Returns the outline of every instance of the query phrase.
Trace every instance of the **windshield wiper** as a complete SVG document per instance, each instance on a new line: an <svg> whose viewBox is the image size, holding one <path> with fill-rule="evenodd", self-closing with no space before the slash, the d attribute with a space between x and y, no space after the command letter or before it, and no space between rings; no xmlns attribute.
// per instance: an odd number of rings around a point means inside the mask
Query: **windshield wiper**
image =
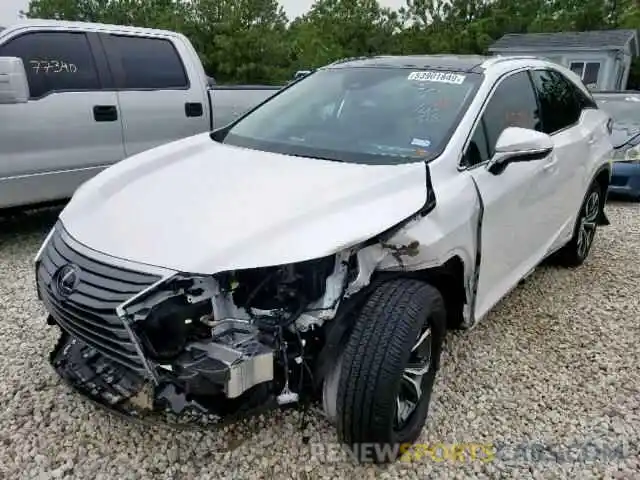
<svg viewBox="0 0 640 480"><path fill-rule="evenodd" d="M284 153L287 155L303 158L321 160L337 162L341 163L345 163L345 161L340 159L325 157L319 156L315 156L298 154L288 153Z"/></svg>

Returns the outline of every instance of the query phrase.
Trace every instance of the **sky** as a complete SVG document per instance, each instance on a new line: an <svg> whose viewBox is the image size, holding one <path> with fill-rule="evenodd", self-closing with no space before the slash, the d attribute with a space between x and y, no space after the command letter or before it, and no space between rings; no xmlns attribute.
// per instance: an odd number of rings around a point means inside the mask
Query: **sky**
<svg viewBox="0 0 640 480"><path fill-rule="evenodd" d="M19 10L27 10L28 0L0 0L0 26L7 26L17 20ZM284 8L289 18L293 18L301 14L305 13L313 2L313 0L279 0ZM381 5L396 8L405 4L404 0L379 0Z"/></svg>

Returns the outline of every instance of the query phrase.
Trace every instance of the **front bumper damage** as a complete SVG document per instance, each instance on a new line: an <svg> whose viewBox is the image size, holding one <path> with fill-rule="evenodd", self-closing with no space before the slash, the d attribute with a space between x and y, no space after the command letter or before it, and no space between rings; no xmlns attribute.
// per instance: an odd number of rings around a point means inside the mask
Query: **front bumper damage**
<svg viewBox="0 0 640 480"><path fill-rule="evenodd" d="M275 397L266 395L264 391L241 395L236 407L232 412L227 401L222 408L216 408L215 399L209 398L207 403L201 403L176 388L176 383L166 379L159 384L111 359L102 353L62 330L58 342L49 355L50 364L67 385L97 405L119 415L146 422L171 426L185 426L216 427L277 408ZM248 379L258 380L258 374L267 375L272 365L269 355L263 354L253 362L226 365L207 362L210 368L207 372L209 379L219 381L221 389L226 385L234 392ZM198 362L194 369L184 368L183 375L197 376L204 366ZM228 360L233 360L234 353L227 353ZM49 323L55 322L50 316Z"/></svg>
<svg viewBox="0 0 640 480"><path fill-rule="evenodd" d="M145 272L130 265L117 264L83 248L59 224L35 260L38 296L49 313L47 323L60 329L60 339L50 355L50 363L58 374L72 387L93 401L118 413L140 418L169 413L184 420L200 419L208 424L222 422L274 407L274 349L263 341L263 336L250 322L232 319L230 315L218 315L219 320L204 326L201 321L211 315L211 299L200 283L181 280L164 288L158 288L168 277L162 272ZM162 347L174 348L167 359L166 350L159 357L148 354L158 336L150 342L144 328L154 316ZM120 309L127 306L126 314Z"/></svg>
<svg viewBox="0 0 640 480"><path fill-rule="evenodd" d="M335 322L339 312L349 312L350 298L368 285L372 269L369 263L379 261L389 254L384 246L370 246L378 252L373 259L350 250L304 262L219 273L215 275L195 275L151 268L110 257L82 246L58 224L35 259L38 296L49 313L48 323L60 328L62 336L49 358L53 368L69 385L94 402L117 413L142 419L219 425L279 407L305 403L320 394L323 363L331 363L322 354L326 348L325 321Z"/></svg>

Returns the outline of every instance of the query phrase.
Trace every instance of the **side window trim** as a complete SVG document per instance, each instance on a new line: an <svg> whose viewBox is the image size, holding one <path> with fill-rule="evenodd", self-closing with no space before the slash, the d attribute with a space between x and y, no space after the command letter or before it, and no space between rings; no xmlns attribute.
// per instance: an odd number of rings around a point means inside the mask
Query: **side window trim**
<svg viewBox="0 0 640 480"><path fill-rule="evenodd" d="M71 93L87 93L105 91L104 79L101 75L98 66L94 49L94 46L91 42L89 37L91 32L83 31L71 31L51 29L38 29L36 30L27 30L19 33L9 38L0 45L0 54L3 47L20 38L30 35L43 33L54 34L65 34L82 35L86 39L89 53L92 61L96 76L98 88L84 89L73 88L67 89L59 89L54 88L39 96L30 96L29 102L34 102L42 100L56 94ZM24 64L24 69L28 71L29 66Z"/></svg>
<svg viewBox="0 0 640 480"><path fill-rule="evenodd" d="M486 143L488 148L488 138L486 128L483 119L485 111L488 105L493 98L497 89L506 79L519 73L526 72L529 79L531 81L530 72L532 69L529 67L524 67L506 73L499 77L497 81L493 84L489 93L484 100L479 112L476 116L472 127L467 135L461 152L459 156L457 167L458 171L467 171L486 164L489 160L484 161L473 165L465 165L464 162L465 154L476 130L481 123ZM535 95L535 89L533 83L530 83Z"/></svg>
<svg viewBox="0 0 640 480"><path fill-rule="evenodd" d="M192 88L191 79L188 73L188 70L181 55L174 42L168 38L149 35L134 35L118 33L104 32L98 33L108 65L114 80L114 90L119 91L187 91ZM166 42L170 45L178 60L182 70L186 82L185 86L180 87L144 88L145 87L129 88L124 86L124 80L125 76L123 67L119 60L110 55L108 45L109 37L123 37L128 38L154 40Z"/></svg>
<svg viewBox="0 0 640 480"><path fill-rule="evenodd" d="M536 67L527 70L527 75L532 86L537 105L541 128L544 133L544 129L545 131L544 113L542 108L542 104L538 90L536 87L535 81L533 77L533 71L545 70L544 68Z"/></svg>
<svg viewBox="0 0 640 480"><path fill-rule="evenodd" d="M486 121L485 123L484 117L481 117L478 126L482 128L481 129L482 136L484 140L486 150L490 153L491 149L490 148L488 131L487 130ZM486 162L482 162L480 163L484 163Z"/></svg>
<svg viewBox="0 0 640 480"><path fill-rule="evenodd" d="M114 77L109 65L105 49L100 39L100 34L96 32L86 32L88 42L92 50L92 53L97 72L101 82L102 90L107 91L115 91L115 82Z"/></svg>
<svg viewBox="0 0 640 480"><path fill-rule="evenodd" d="M568 86L572 88L576 88L571 81L564 76L558 69L551 67L536 67L531 69L530 70L530 77L533 71L548 71L552 72L557 75L559 75L562 81L568 83ZM548 135L552 137L557 134L566 132L568 129L573 128L579 125L581 115L579 115L577 121L558 130ZM538 92L536 87L535 89L535 82L532 82L537 99L538 97ZM575 94L573 96L578 104L580 103L576 97L575 99Z"/></svg>

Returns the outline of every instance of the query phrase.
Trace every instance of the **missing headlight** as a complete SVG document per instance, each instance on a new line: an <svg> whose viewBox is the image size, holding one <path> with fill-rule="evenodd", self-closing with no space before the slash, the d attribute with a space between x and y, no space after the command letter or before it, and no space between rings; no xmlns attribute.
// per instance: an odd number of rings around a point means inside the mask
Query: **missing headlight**
<svg viewBox="0 0 640 480"><path fill-rule="evenodd" d="M189 342L210 338L210 328L199 321L199 319L210 314L212 309L210 301L204 301L191 305L184 296L175 296L167 299L151 308L144 322L140 322L135 325L137 332L146 351L151 359L158 361L169 361L181 353Z"/></svg>

